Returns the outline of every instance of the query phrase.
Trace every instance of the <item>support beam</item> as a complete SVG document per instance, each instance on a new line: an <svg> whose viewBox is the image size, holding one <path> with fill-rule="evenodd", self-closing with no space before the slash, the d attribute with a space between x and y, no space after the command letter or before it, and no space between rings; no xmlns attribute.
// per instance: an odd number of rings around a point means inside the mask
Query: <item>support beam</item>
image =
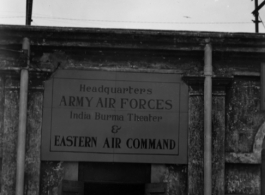
<svg viewBox="0 0 265 195"><path fill-rule="evenodd" d="M27 52L27 67L25 67L21 70L20 87L19 111L19 127L18 131L17 152L17 160L16 181L16 195L23 195L24 193L24 175L25 165L26 135L27 111L27 107L28 87L28 79L29 77L28 68L30 61L29 62L30 50L30 45L28 37L23 39L23 44L22 48L24 52Z"/></svg>
<svg viewBox="0 0 265 195"><path fill-rule="evenodd" d="M32 20L32 12L33 0L27 0L26 3L26 25L29 25L30 27Z"/></svg>
<svg viewBox="0 0 265 195"><path fill-rule="evenodd" d="M258 12L265 4L265 0L259 5L258 6L258 2L256 3L255 1L256 7L255 5L255 9L252 13L253 15L254 13L254 15L258 13Z"/></svg>
<svg viewBox="0 0 265 195"><path fill-rule="evenodd" d="M258 33L259 33L259 13L257 13L259 12L255 13L254 17L255 15L255 32ZM258 5L258 0L255 0L255 9L257 9Z"/></svg>
<svg viewBox="0 0 265 195"><path fill-rule="evenodd" d="M259 19L259 12L258 12L265 4L265 0L259 5L258 4L258 0L255 0L255 10L251 13L255 16L255 20L251 20L255 23L255 32L258 33L259 33L259 24L261 21Z"/></svg>
<svg viewBox="0 0 265 195"><path fill-rule="evenodd" d="M211 43L207 40L205 47L204 60L205 60L204 71L205 78L204 87L204 195L212 195L212 48Z"/></svg>

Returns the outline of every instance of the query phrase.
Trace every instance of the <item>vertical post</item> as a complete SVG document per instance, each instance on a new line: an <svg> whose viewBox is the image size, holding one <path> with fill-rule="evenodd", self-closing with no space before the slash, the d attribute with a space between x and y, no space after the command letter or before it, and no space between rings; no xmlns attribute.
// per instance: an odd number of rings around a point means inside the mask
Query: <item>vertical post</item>
<svg viewBox="0 0 265 195"><path fill-rule="evenodd" d="M26 132L27 112L27 107L28 87L28 68L30 61L29 62L30 50L29 38L24 38L22 47L24 52L27 52L27 67L23 67L21 71L20 84L20 89L19 110L19 127L18 132L17 153L17 160L16 181L16 195L23 195L24 193L24 179L25 159L25 154Z"/></svg>
<svg viewBox="0 0 265 195"><path fill-rule="evenodd" d="M29 26L31 25L32 17L32 12L33 0L27 0L26 3L26 25L30 25Z"/></svg>
<svg viewBox="0 0 265 195"><path fill-rule="evenodd" d="M210 40L206 40L206 43L204 51L204 58L205 62L204 69L205 80L204 87L204 195L212 195L212 47L209 41Z"/></svg>
<svg viewBox="0 0 265 195"><path fill-rule="evenodd" d="M255 32L258 33L259 33L259 13L258 11L255 15ZM258 0L255 0L255 9L257 9L258 5Z"/></svg>
<svg viewBox="0 0 265 195"><path fill-rule="evenodd" d="M261 195L265 195L265 148L263 148L261 152L261 185L260 183L261 189ZM265 141L264 139L263 143Z"/></svg>

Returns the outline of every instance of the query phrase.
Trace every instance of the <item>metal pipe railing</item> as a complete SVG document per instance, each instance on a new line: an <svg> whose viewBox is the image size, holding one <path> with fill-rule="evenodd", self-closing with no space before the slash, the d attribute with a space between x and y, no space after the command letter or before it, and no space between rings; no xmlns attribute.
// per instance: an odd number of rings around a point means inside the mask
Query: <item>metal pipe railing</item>
<svg viewBox="0 0 265 195"><path fill-rule="evenodd" d="M204 61L205 59L204 71L205 79L204 88L204 195L212 195L212 47L208 40L205 46Z"/></svg>
<svg viewBox="0 0 265 195"><path fill-rule="evenodd" d="M29 76L28 69L30 62L29 58L30 54L30 45L29 40L28 38L24 38L22 47L25 52L27 52L27 66L25 67L21 70L20 87L19 111L19 127L18 132L17 153L17 160L16 181L16 195L23 195L24 193L24 175L25 165L26 135L27 111L27 107L28 87L28 82Z"/></svg>

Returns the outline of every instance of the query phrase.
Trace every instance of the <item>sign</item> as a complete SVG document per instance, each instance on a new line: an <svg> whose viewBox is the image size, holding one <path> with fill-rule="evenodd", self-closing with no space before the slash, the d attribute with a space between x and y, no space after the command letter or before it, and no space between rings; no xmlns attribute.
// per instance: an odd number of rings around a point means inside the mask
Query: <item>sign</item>
<svg viewBox="0 0 265 195"><path fill-rule="evenodd" d="M42 160L83 161L122 162L157 163L187 163L187 112L188 92L187 87L181 80L181 76L177 74L130 73L118 72L88 71L66 70L58 70L52 78L45 83L42 137Z"/></svg>

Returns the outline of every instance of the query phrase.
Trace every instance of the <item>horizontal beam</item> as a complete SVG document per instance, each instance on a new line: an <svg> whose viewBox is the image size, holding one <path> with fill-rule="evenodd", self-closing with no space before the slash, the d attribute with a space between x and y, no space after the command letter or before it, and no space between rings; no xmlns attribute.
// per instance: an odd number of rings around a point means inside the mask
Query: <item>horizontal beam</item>
<svg viewBox="0 0 265 195"><path fill-rule="evenodd" d="M43 47L56 47L101 48L133 49L155 50L188 51L204 51L205 39L210 39L213 46L213 51L242 52L250 52L265 53L265 34L241 33L228 33L212 32L168 31L141 30L103 29L94 29L50 27L15 26L4 25L0 25L0 33L1 37L0 42L0 47L4 47L20 45L20 40L25 36L30 36L32 46L36 48L35 49Z"/></svg>

